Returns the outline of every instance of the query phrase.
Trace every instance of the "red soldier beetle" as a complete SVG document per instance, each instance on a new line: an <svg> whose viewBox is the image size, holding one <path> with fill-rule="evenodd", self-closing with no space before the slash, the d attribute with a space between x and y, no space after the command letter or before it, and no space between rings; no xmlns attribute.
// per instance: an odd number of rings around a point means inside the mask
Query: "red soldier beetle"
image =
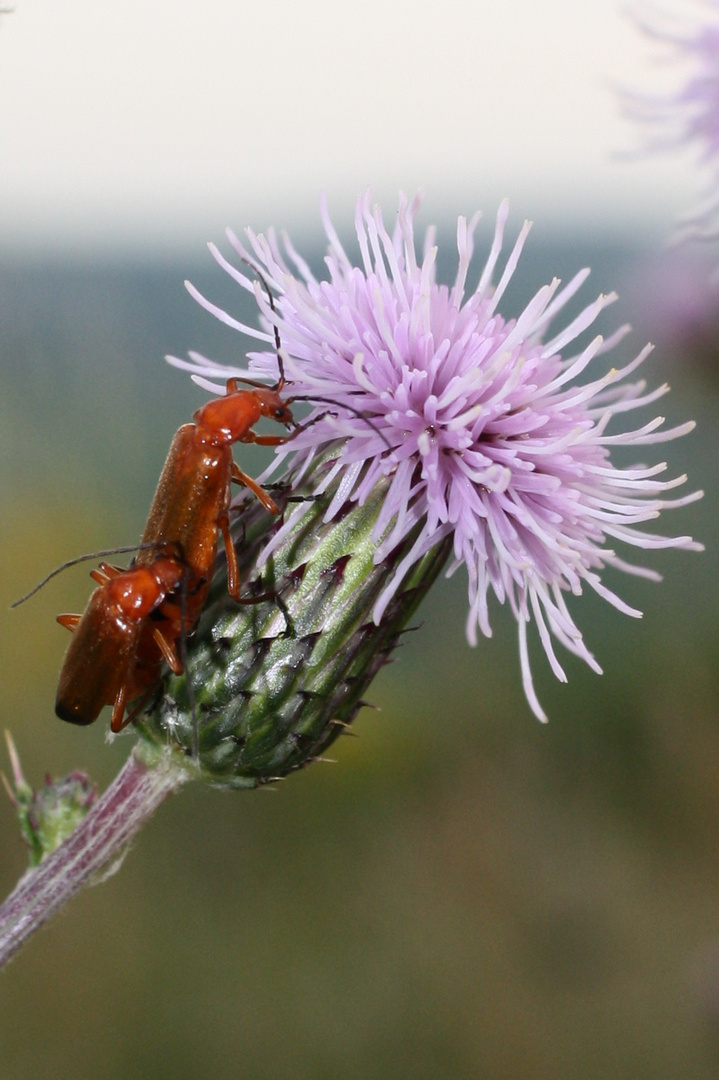
<svg viewBox="0 0 719 1080"><path fill-rule="evenodd" d="M215 565L219 536L224 538L227 561L228 594L240 603L240 578L236 554L229 529L229 511L232 481L243 484L255 494L270 513L279 514L279 507L257 482L239 469L232 458L232 444L239 442L279 446L288 436L258 434L251 429L263 415L289 427L295 425L290 409L279 395L285 381L281 378L276 387L258 387L239 389L237 379L228 379L226 395L208 402L195 412L193 422L183 425L174 436L154 497L135 564L143 565L152 559L152 548L164 544L177 545L196 584L187 597L188 625L194 626L206 599Z"/></svg>
<svg viewBox="0 0 719 1080"><path fill-rule="evenodd" d="M186 597L188 626L191 633L198 619L208 594L216 560L219 536L223 537L226 552L228 594L236 603L255 603L261 598L241 599L238 560L228 525L232 481L241 484L253 492L271 514L280 514L279 506L255 480L239 469L232 457L232 445L239 442L278 447L292 435L257 434L253 429L263 416L295 430L297 426L289 406L293 399L283 400L280 395L286 383L282 361L279 333L275 326L274 332L280 378L275 386L234 378L227 379L225 395L208 401L193 414L193 421L182 426L174 436L156 490L135 563L141 565L151 559L151 549L164 544L178 545L196 587ZM264 277L253 267L267 293L271 309L275 310L271 291ZM240 388L240 381L248 388Z"/></svg>
<svg viewBox="0 0 719 1080"><path fill-rule="evenodd" d="M176 650L176 639L184 630L181 619L167 617L167 598L187 584L188 570L182 561L164 554L156 555L151 562L124 570L102 563L91 575L99 586L92 595L83 615L60 614L56 621L74 632L60 674L55 710L59 718L84 726L95 721L104 705L113 705L111 727L114 733L122 729L125 706L158 681L162 660L166 660L174 671L182 672L182 665ZM155 612L160 612L160 618L152 619Z"/></svg>
<svg viewBox="0 0 719 1080"><path fill-rule="evenodd" d="M192 590L192 577L179 553L177 558L166 553L173 545L159 545L164 553L157 555L158 545L147 545L156 554L140 568L134 564L127 570L102 562L90 575L100 586L92 595L84 614L64 614L56 617L60 624L77 633L63 660L56 702L56 713L62 719L82 725L92 724L105 704L113 704L112 729L116 733L133 720L148 698L146 694L130 715L123 721L124 705L157 686L164 660L177 675L183 673L184 638L194 627L187 622L185 599ZM137 545L104 550L73 558L55 569L25 595L10 605L12 609L22 604L58 574L75 564L102 556L139 550Z"/></svg>

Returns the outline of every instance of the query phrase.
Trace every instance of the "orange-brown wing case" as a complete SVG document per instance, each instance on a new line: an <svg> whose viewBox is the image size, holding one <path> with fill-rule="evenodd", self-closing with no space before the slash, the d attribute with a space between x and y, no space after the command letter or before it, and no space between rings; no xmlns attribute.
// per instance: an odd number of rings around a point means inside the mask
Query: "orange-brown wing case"
<svg viewBox="0 0 719 1080"><path fill-rule="evenodd" d="M188 591L188 607L198 617L205 600L216 558L221 518L226 515L231 496L232 454L229 445L213 445L205 442L195 424L185 424L177 431L170 448L154 497L141 543L153 545L178 545L177 555L186 565L194 582ZM136 563L150 563L157 553L157 546L140 549Z"/></svg>
<svg viewBox="0 0 719 1080"><path fill-rule="evenodd" d="M126 683L130 667L133 661L141 627L140 623L128 622L107 610L107 586L100 586L92 595L86 609L75 630L64 660L59 680L55 708L58 717L75 724L88 725L96 720L103 706L114 703L120 689Z"/></svg>

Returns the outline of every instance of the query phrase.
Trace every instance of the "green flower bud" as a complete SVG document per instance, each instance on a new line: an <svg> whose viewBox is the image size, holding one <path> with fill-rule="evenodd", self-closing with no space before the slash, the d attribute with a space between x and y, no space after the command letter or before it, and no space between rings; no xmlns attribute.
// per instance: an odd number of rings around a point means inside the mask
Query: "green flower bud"
<svg viewBox="0 0 719 1080"><path fill-rule="evenodd" d="M43 787L35 792L24 777L17 752L11 737L6 731L6 736L13 772L14 790L3 775L4 785L16 809L21 834L30 851L30 866L35 867L48 855L57 849L74 830L90 809L97 797L97 789L85 773L76 771L66 777L54 780L47 776Z"/></svg>
<svg viewBox="0 0 719 1080"><path fill-rule="evenodd" d="M138 725L144 737L159 745L177 747L198 764L202 776L214 784L230 788L252 787L276 779L313 761L350 724L363 704L363 695L376 672L386 663L405 625L444 566L452 546L448 537L412 565L378 625L371 619L374 605L400 561L410 551L419 527L407 536L382 564L373 564L377 541L372 534L386 494L386 484L377 484L363 506L351 502L328 524L322 518L337 488L338 479L319 497L311 495L333 462L325 460L306 475L291 496L309 498L260 572L256 558L282 524L251 497L233 525L245 595L254 602L238 605L228 597L224 561L218 569L208 603L195 634L188 640L186 674L166 677L163 695Z"/></svg>

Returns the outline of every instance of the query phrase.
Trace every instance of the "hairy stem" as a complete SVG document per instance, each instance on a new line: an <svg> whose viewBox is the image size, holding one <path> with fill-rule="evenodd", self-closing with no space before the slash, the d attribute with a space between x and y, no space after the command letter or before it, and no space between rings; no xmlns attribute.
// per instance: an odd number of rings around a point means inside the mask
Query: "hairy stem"
<svg viewBox="0 0 719 1080"><path fill-rule="evenodd" d="M24 941L85 885L121 859L131 840L166 797L181 787L193 775L178 760L176 755L165 753L149 757L146 751L136 748L117 777L65 842L22 878L15 889L0 908L0 967L9 959Z"/></svg>

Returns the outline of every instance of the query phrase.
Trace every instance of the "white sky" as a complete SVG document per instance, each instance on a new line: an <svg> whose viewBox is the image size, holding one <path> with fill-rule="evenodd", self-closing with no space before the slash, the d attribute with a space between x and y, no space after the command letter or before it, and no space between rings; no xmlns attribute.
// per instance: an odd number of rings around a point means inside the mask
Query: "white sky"
<svg viewBox="0 0 719 1080"><path fill-rule="evenodd" d="M619 162L613 154L639 145L640 136L621 115L611 83L662 89L669 76L648 63L652 47L613 0L223 0L4 0L15 9L0 20L0 249L72 247L89 251L113 244L147 244L159 252L219 237L224 226L304 225L319 237L318 192L325 189L338 225L367 185L392 211L398 189L424 189L430 216L493 210L504 194L512 200L512 218L563 220L591 231L629 221L669 229L674 216L696 202L703 177L688 164L659 157L640 163Z"/></svg>

